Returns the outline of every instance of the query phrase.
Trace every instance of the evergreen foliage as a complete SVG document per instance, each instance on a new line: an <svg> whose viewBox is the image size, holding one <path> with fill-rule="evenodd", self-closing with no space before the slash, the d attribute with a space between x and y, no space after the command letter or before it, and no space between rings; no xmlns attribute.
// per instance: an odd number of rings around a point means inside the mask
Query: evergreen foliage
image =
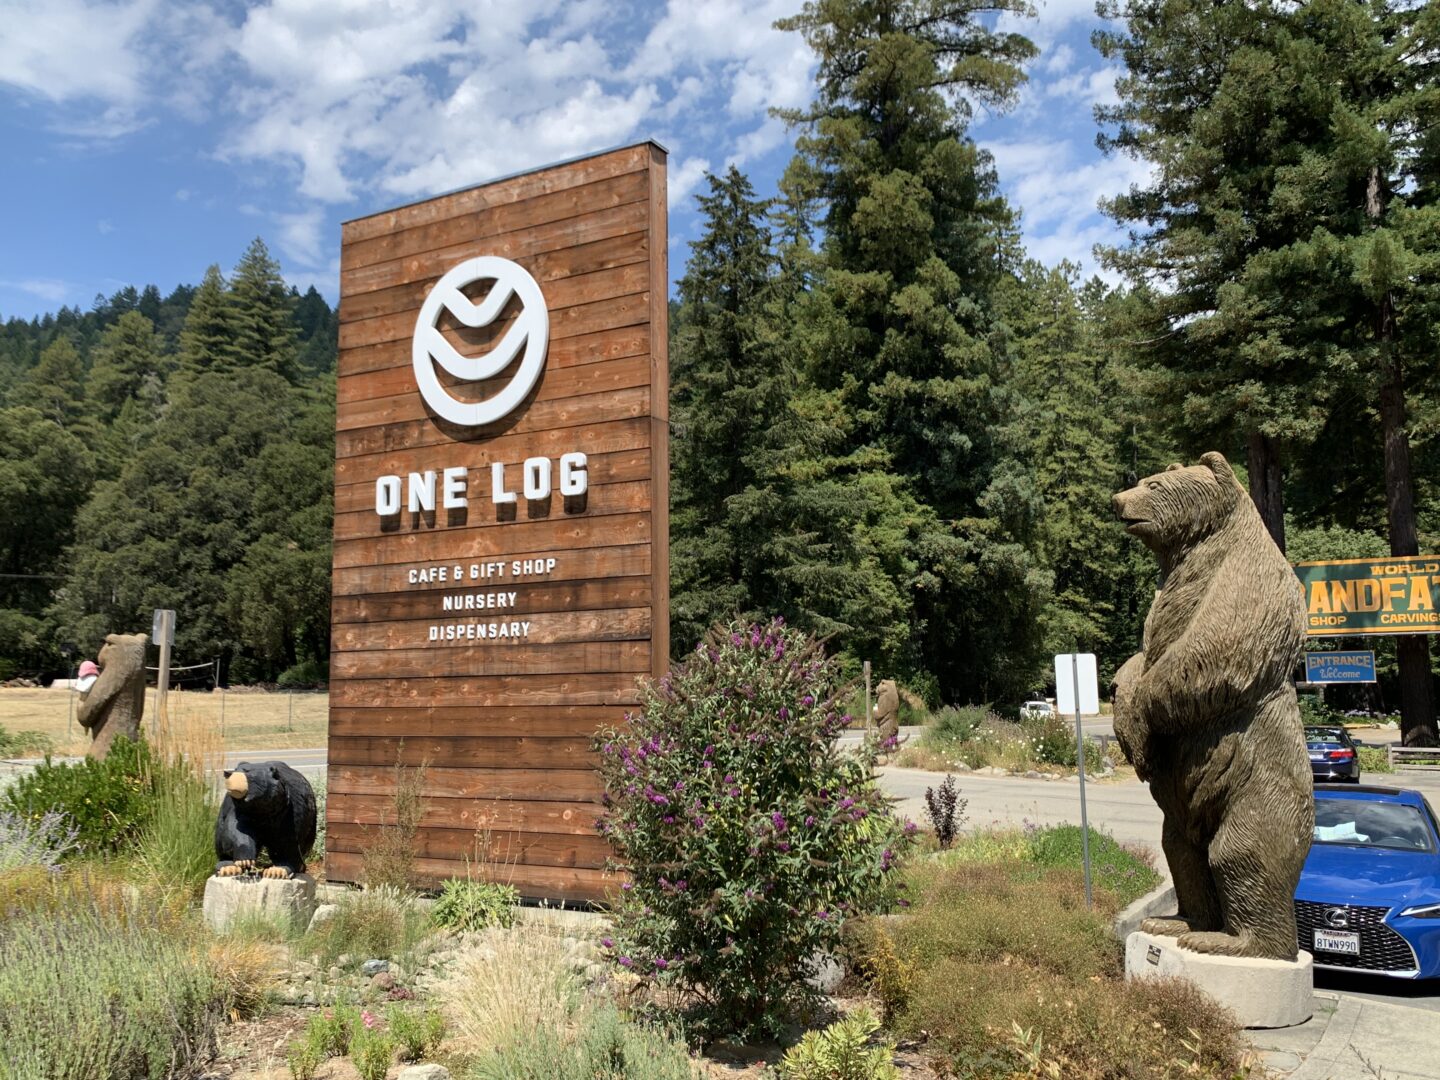
<svg viewBox="0 0 1440 1080"><path fill-rule="evenodd" d="M1251 493L1281 547L1289 479L1305 502L1296 508L1299 518L1373 524L1386 515L1392 555L1416 554L1419 549L1409 435L1414 395L1433 393L1440 281L1440 206L1436 205L1436 119L1440 111L1440 11L1408 0L1327 0L1216 5L1188 0L1109 0L1100 11L1125 20L1125 30L1096 33L1101 53L1124 61L1118 104L1096 109L1108 131L1101 144L1154 163L1153 182L1110 200L1109 211L1134 227L1129 246L1108 253L1109 263L1126 273L1146 302L1131 307L1136 353L1151 369L1162 411L1188 448L1247 446ZM1433 675L1425 638L1400 643L1407 742L1436 742ZM1334 505L1336 489L1363 493L1344 510ZM1334 453L1337 443L1360 452Z"/></svg>
<svg viewBox="0 0 1440 1080"><path fill-rule="evenodd" d="M300 297L282 282L278 265L257 240L241 259L230 283L212 266L199 288L181 286L165 299L156 287L122 289L83 315L69 310L28 324L12 320L0 334L0 386L8 363L15 368L0 414L0 496L26 513L6 514L0 527L0 590L0 674L66 671L58 647L67 642L92 655L106 633L148 628L153 607L178 610L177 656L202 660L219 657L236 679L270 679L299 664L323 665L328 656L336 318L317 291Z"/></svg>
<svg viewBox="0 0 1440 1080"><path fill-rule="evenodd" d="M1030 10L1024 0L813 0L778 26L803 36L819 61L812 104L781 114L796 132L796 155L774 191L759 192L732 166L697 197L702 223L672 305L671 635L677 654L689 653L715 621L777 615L825 640L848 677L866 660L936 705L1012 701L1047 684L1050 654L1081 649L1099 654L1103 678L1137 648L1156 579L1149 557L1112 522L1109 496L1140 477L1213 448L1248 462L1245 476L1270 528L1295 559L1400 554L1440 546L1437 381L1440 321L1440 7L1402 0L1206 4L1196 0L1105 0L1098 48L1124 68L1114 104L1099 109L1105 147L1152 163L1152 178L1106 204L1130 240L1105 256L1125 288L1026 260L992 160L968 132L972 107L1002 108L1014 100L1035 50L1023 36L997 29ZM198 285L125 287L91 305L0 325L0 494L8 509L0 529L0 675L62 673L61 645L91 651L105 631L143 629L157 605L179 609L178 657L222 660L234 678L312 680L327 662L337 313L315 289L294 290L258 239L226 275L213 265ZM1365 705L1406 704L1406 739L1429 740L1430 657L1424 636L1377 643L1382 683Z"/></svg>

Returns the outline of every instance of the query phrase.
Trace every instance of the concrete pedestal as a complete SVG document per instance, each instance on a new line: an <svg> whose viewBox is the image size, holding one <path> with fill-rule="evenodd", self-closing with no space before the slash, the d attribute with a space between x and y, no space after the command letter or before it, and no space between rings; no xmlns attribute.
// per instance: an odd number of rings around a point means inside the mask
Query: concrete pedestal
<svg viewBox="0 0 1440 1080"><path fill-rule="evenodd" d="M1309 1019L1313 1010L1313 958L1310 953L1301 951L1295 961L1221 956L1198 953L1177 947L1176 939L1135 931L1126 940L1125 970L1127 979L1178 977L1187 979L1236 1015L1245 1028L1276 1028L1297 1025Z"/></svg>
<svg viewBox="0 0 1440 1080"><path fill-rule="evenodd" d="M299 928L306 927L316 907L316 881L308 873L285 880L260 877L226 877L212 876L207 880L203 903L203 914L208 927L222 933L238 918L253 916L277 920L286 919Z"/></svg>

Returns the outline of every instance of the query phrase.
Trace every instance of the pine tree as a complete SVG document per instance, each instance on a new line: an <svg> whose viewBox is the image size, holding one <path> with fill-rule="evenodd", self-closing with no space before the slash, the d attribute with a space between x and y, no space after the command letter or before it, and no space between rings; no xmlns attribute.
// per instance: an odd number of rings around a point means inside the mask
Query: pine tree
<svg viewBox="0 0 1440 1080"><path fill-rule="evenodd" d="M191 300L179 338L179 354L181 367L194 372L232 369L240 363L242 355L237 347L238 331L236 315L228 296L226 282L217 265L211 265Z"/></svg>
<svg viewBox="0 0 1440 1080"><path fill-rule="evenodd" d="M151 321L136 309L125 313L104 332L94 352L87 396L96 409L99 419L106 423L113 421L126 401L144 398L153 408L159 402L168 364L160 354L159 341Z"/></svg>
<svg viewBox="0 0 1440 1080"><path fill-rule="evenodd" d="M235 348L241 363L262 367L282 375L294 382L298 381L297 350L298 330L295 321L295 301L283 280L278 262L271 257L263 241L257 237L251 244L231 275L229 300L235 325Z"/></svg>
<svg viewBox="0 0 1440 1080"><path fill-rule="evenodd" d="M87 441L94 435L94 425L88 422L85 400L85 373L82 358L70 336L61 334L40 355L38 363L20 379L9 395L8 401L11 406L30 406L61 427L78 434Z"/></svg>
<svg viewBox="0 0 1440 1080"><path fill-rule="evenodd" d="M766 202L756 199L749 181L733 165L724 177L706 176L710 193L696 197L705 221L679 285L680 303L675 311L671 395L673 436L671 446L672 563L674 644L685 651L712 625L756 606L754 575L745 570L755 554L737 528L728 503L756 481L753 457L785 398L777 382L783 361L767 325L766 307L774 281L774 254L765 221Z"/></svg>
<svg viewBox="0 0 1440 1080"><path fill-rule="evenodd" d="M1029 12L1022 0L954 4L933 0L817 0L777 26L801 32L819 57L819 94L811 109L782 114L803 129L787 181L795 205L822 205L823 261L795 332L810 380L834 397L847 445L829 459L899 475L901 496L917 501L907 559L914 564L910 635L924 650L923 664L945 697L976 699L1006 696L1028 689L1041 662L1037 617L1047 580L1028 554L1037 500L1007 438L1016 405L1007 387L1008 367L991 314L993 289L1015 245L1013 218L1001 195L991 160L967 135L968 99L1003 108L1025 79L1020 65L1036 52L1026 38L989 29L988 15Z"/></svg>

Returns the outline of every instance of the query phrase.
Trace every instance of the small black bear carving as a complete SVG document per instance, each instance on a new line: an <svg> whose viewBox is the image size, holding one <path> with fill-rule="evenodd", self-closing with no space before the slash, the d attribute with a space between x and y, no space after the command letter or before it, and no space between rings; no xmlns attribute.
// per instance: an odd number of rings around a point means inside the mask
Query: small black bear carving
<svg viewBox="0 0 1440 1080"><path fill-rule="evenodd" d="M265 877L286 878L305 872L305 857L315 842L317 827L317 805L312 785L302 774L280 761L254 763L240 762L234 770L224 772L227 792L220 809L215 835L218 876L234 876L252 871L262 849L268 852L272 866L264 871Z"/></svg>

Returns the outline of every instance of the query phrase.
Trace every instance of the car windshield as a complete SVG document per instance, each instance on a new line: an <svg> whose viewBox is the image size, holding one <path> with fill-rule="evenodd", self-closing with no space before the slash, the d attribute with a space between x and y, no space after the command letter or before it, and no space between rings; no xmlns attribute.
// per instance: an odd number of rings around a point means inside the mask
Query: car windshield
<svg viewBox="0 0 1440 1080"><path fill-rule="evenodd" d="M1354 799L1318 798L1316 802L1316 817L1313 838L1317 844L1337 844L1428 852L1435 850L1424 816L1418 808L1405 804Z"/></svg>
<svg viewBox="0 0 1440 1080"><path fill-rule="evenodd" d="M1342 745L1342 736L1340 732L1335 730L1313 729L1306 729L1305 733L1308 748L1318 748Z"/></svg>

